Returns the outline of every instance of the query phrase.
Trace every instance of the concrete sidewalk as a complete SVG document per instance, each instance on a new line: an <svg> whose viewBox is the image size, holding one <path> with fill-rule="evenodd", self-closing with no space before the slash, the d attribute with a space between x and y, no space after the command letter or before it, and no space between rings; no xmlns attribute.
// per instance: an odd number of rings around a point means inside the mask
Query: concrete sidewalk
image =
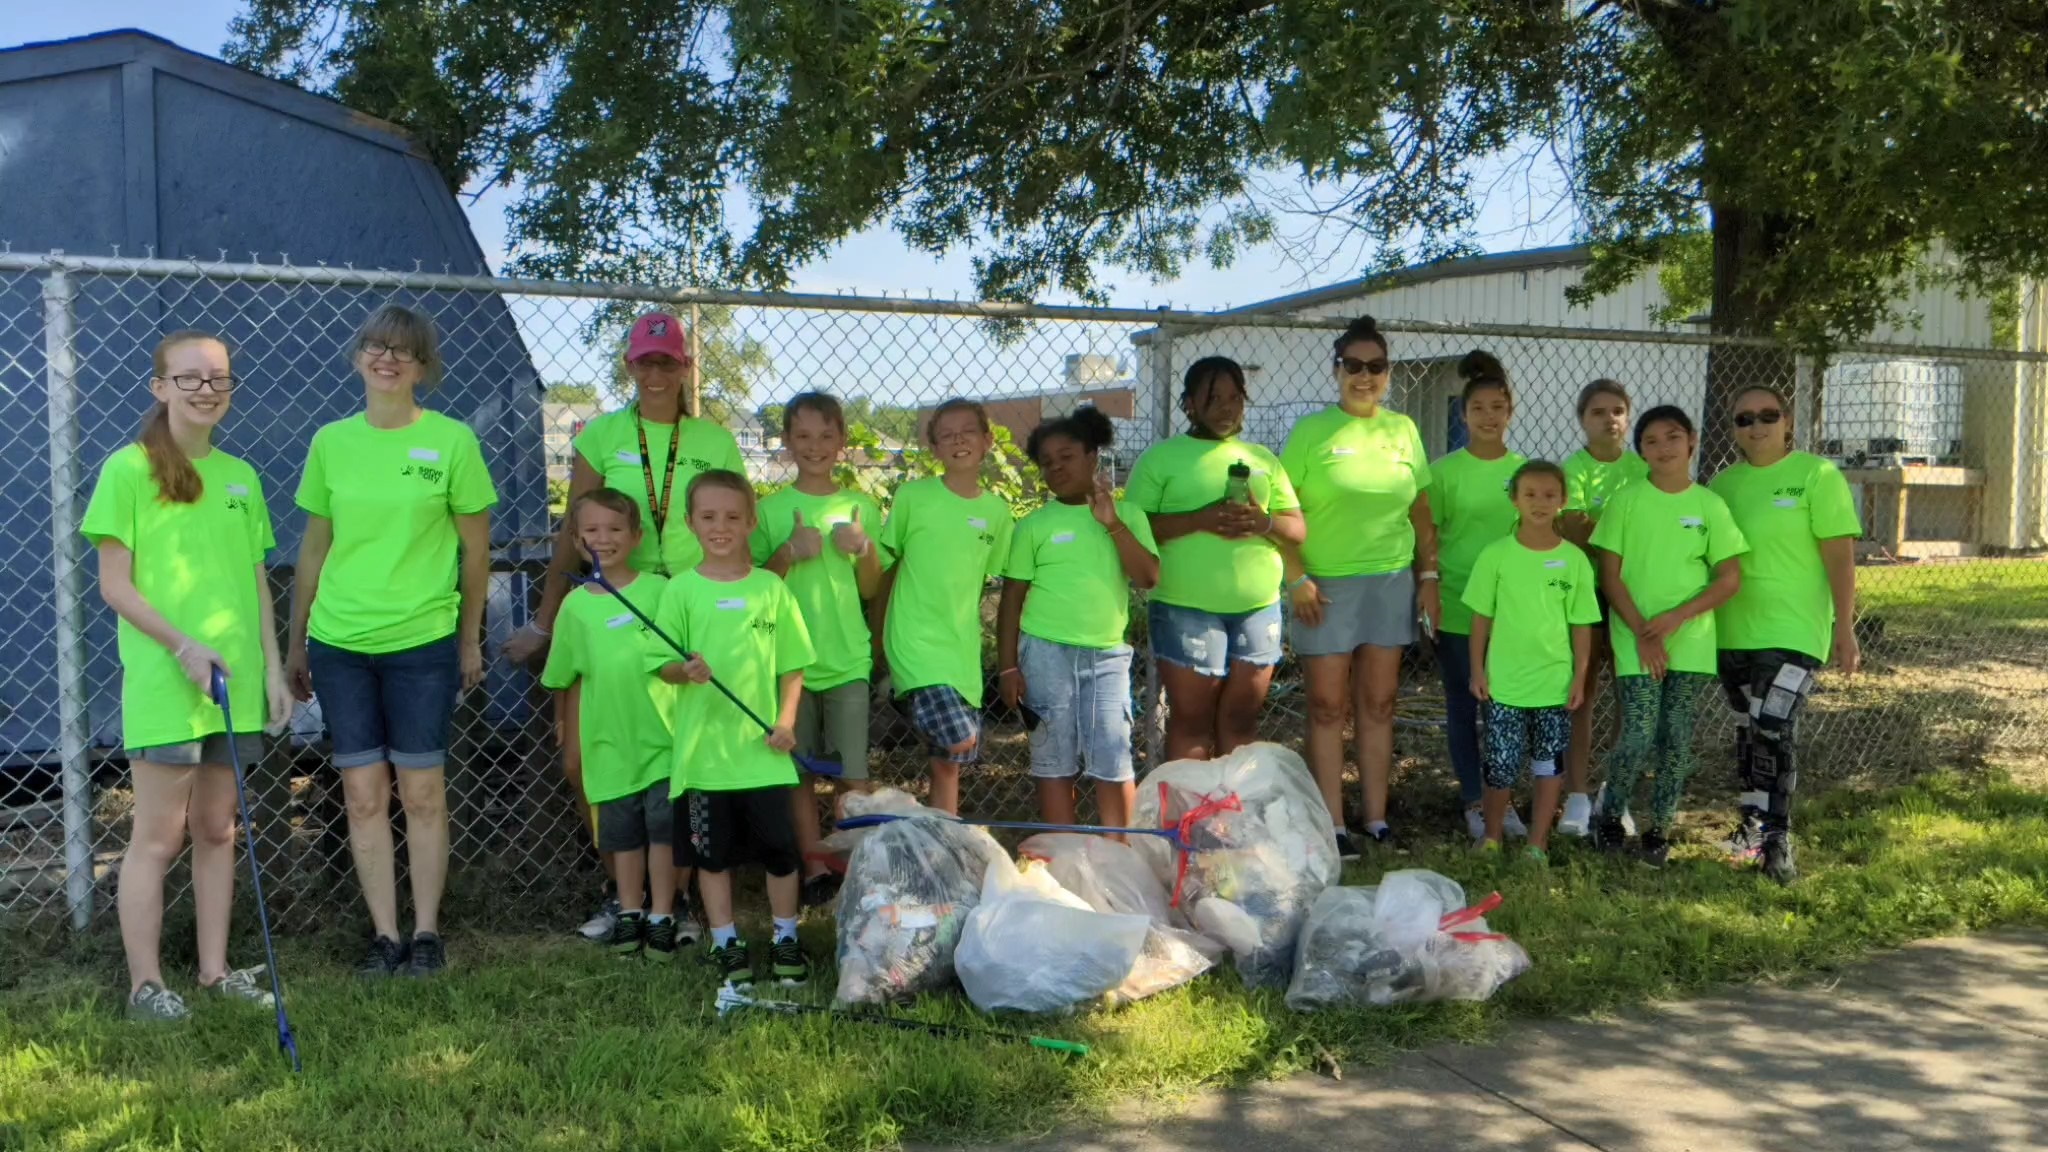
<svg viewBox="0 0 2048 1152"><path fill-rule="evenodd" d="M1358 1069L1339 1081L1314 1076L1205 1097L1173 1118L1068 1134L1030 1146L1033 1152L1464 1152L1469 1149L1598 1150L1605 1152L1842 1152L1892 1149L2021 1152L2048 1149L2048 933L2001 934L1924 942L1871 961L1822 986L1741 990L1616 1022L1521 1024L1497 1047L1446 1047L1415 1054L1387 1069Z"/></svg>

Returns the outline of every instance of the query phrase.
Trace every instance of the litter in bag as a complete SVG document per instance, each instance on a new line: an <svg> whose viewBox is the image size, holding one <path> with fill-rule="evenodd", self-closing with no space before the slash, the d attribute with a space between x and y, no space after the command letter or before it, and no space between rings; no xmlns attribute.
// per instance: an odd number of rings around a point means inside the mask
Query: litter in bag
<svg viewBox="0 0 2048 1152"><path fill-rule="evenodd" d="M1214 966L1227 949L1215 941L1186 929L1187 919L1171 907L1168 892L1139 851L1127 843L1092 834L1046 833L1032 836L1019 845L1019 860L1040 862L1059 885L1096 912L1144 916L1151 922L1143 949L1126 978L1108 996L1113 1005L1134 1001L1188 982Z"/></svg>
<svg viewBox="0 0 2048 1152"><path fill-rule="evenodd" d="M968 914L955 957L958 977L970 1000L983 1011L1056 1012L1097 1000L1125 981L1142 951L1153 924L1146 916L1098 912L1060 886L1043 865L1027 860L1021 870L1004 863L989 867L979 904Z"/></svg>
<svg viewBox="0 0 2048 1152"><path fill-rule="evenodd" d="M1178 828L1187 847L1184 851L1151 836L1134 843L1169 890L1171 907L1187 912L1200 932L1229 946L1242 980L1250 987L1285 987L1293 973L1296 939L1318 893L1338 880L1341 867L1330 816L1306 764L1290 748L1259 742L1212 761L1175 760L1153 770L1139 783L1135 822L1141 826Z"/></svg>
<svg viewBox="0 0 2048 1152"><path fill-rule="evenodd" d="M920 806L903 793L885 789L867 797L848 797L849 815L888 811L910 817L869 828L833 833L831 849L851 852L837 907L838 1002L852 1004L902 1003L922 993L950 987L954 979L956 949L967 917L979 901L991 867L1015 871L1007 855L987 831L958 823Z"/></svg>
<svg viewBox="0 0 2048 1152"><path fill-rule="evenodd" d="M1449 1000L1484 1000L1530 967L1529 955L1509 938L1489 930L1483 916L1502 902L1497 892L1469 909L1461 886L1428 870L1403 870L1386 874L1377 888L1328 888L1318 896L1299 940L1295 975L1285 998L1289 1007L1302 1012L1338 1005L1393 1005Z"/></svg>

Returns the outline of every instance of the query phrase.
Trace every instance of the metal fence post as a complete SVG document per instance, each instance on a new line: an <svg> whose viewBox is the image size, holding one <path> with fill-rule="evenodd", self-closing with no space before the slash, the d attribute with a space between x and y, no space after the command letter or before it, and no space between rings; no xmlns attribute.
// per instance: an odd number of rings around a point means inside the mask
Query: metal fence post
<svg viewBox="0 0 2048 1152"><path fill-rule="evenodd" d="M83 619L81 539L78 534L79 443L75 314L76 281L60 263L44 279L43 290L50 471L51 531L51 578L54 614L67 904L73 929L86 929L92 916L94 888L89 710L87 706L86 659Z"/></svg>
<svg viewBox="0 0 2048 1152"><path fill-rule="evenodd" d="M1161 443L1172 436L1174 403L1173 330L1162 323L1151 335L1153 410L1152 444ZM1154 645L1150 643L1148 630L1148 641L1145 646L1142 709L1139 719L1143 726L1146 763L1153 768L1163 762L1166 719L1166 703Z"/></svg>

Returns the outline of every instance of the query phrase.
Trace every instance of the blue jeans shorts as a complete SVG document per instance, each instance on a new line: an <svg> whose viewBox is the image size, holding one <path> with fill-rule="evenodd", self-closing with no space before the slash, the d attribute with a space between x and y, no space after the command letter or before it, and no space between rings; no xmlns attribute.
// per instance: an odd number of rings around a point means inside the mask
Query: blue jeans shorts
<svg viewBox="0 0 2048 1152"><path fill-rule="evenodd" d="M1125 646L1099 650L1059 644L1026 634L1020 638L1019 665L1025 684L1024 702L1038 718L1030 727L1031 773L1036 778L1066 779L1081 773L1097 781L1120 783L1133 780L1132 734L1131 647Z"/></svg>
<svg viewBox="0 0 2048 1152"><path fill-rule="evenodd" d="M331 740L333 764L340 770L387 762L400 769L436 768L444 764L450 723L460 686L459 653L454 635L432 643L390 653L364 654L308 640L309 670Z"/></svg>
<svg viewBox="0 0 2048 1152"><path fill-rule="evenodd" d="M1279 664L1282 654L1282 609L1277 598L1273 604L1247 613L1218 614L1152 600L1148 609L1149 635L1156 659L1214 678L1227 677L1232 661L1266 667Z"/></svg>

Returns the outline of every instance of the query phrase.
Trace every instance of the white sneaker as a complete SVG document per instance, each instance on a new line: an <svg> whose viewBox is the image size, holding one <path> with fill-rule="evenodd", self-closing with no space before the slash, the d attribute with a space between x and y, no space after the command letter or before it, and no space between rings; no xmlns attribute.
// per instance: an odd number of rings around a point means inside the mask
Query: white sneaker
<svg viewBox="0 0 2048 1152"><path fill-rule="evenodd" d="M1505 812L1503 822L1504 837L1527 839L1529 833L1527 828L1514 807L1510 806Z"/></svg>
<svg viewBox="0 0 2048 1152"><path fill-rule="evenodd" d="M1485 823L1482 810L1476 807L1466 809L1465 814L1468 831L1474 841L1484 840L1485 836Z"/></svg>
<svg viewBox="0 0 2048 1152"><path fill-rule="evenodd" d="M602 940L610 936L621 913L620 903L616 897L608 897L603 903L599 911L579 929L579 934L585 938L593 941Z"/></svg>
<svg viewBox="0 0 2048 1152"><path fill-rule="evenodd" d="M1585 837L1590 833L1593 807L1587 794L1574 792L1567 796L1563 808L1563 813L1557 829L1561 834L1577 837Z"/></svg>
<svg viewBox="0 0 2048 1152"><path fill-rule="evenodd" d="M1632 839L1637 836L1637 828L1631 811L1625 810L1622 819L1624 834ZM1596 793L1593 803L1595 807L1604 810L1604 797L1606 786L1604 782Z"/></svg>

